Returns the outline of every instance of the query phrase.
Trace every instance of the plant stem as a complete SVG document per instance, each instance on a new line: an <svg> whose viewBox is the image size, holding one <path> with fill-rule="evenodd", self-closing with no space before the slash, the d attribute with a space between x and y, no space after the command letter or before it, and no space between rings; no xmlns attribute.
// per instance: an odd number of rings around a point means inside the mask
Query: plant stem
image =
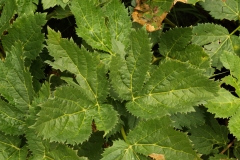
<svg viewBox="0 0 240 160"><path fill-rule="evenodd" d="M238 26L234 31L229 34L232 35L237 31L240 29L240 26Z"/></svg>
<svg viewBox="0 0 240 160"><path fill-rule="evenodd" d="M219 154L222 154L226 151L233 145L236 140L235 138L231 143L227 144L229 145Z"/></svg>
<svg viewBox="0 0 240 160"><path fill-rule="evenodd" d="M167 18L166 19L165 17L164 22L168 24L173 28L175 28L177 26Z"/></svg>
<svg viewBox="0 0 240 160"><path fill-rule="evenodd" d="M122 136L125 142L128 142L125 131L122 125L121 132Z"/></svg>

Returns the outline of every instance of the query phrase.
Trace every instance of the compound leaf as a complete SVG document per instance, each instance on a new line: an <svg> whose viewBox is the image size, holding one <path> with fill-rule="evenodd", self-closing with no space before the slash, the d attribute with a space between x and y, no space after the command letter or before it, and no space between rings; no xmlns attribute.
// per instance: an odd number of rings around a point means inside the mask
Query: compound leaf
<svg viewBox="0 0 240 160"><path fill-rule="evenodd" d="M148 41L147 35L143 29L137 31L133 31L131 35L132 40L132 44L130 44L132 48L127 56L126 60L120 56L113 56L110 74L111 82L114 88L122 99L128 100L126 107L133 115L145 118L152 118L178 112L187 112L193 110L192 106L197 105L210 98L218 90L217 84L210 80L199 72L200 71L191 67L187 63L183 63L168 58L161 62L158 68L156 69L149 76L150 64L149 62L151 53L150 52L149 39ZM141 38L137 37L141 35ZM150 78L146 77L150 76Z"/></svg>
<svg viewBox="0 0 240 160"><path fill-rule="evenodd" d="M210 15L216 19L220 19L220 20L224 19L233 20L239 20L240 12L239 14L240 9L239 11L240 2L235 0L221 0L217 1L213 0L205 0L205 2L202 2L200 3L203 8L207 11L209 11Z"/></svg>
<svg viewBox="0 0 240 160"><path fill-rule="evenodd" d="M38 134L52 141L65 142L72 144L76 143L80 143L88 139L91 133L91 127L93 119L94 119L98 130L105 131L106 134L114 127L117 122L117 114L111 105L105 103L108 93L108 82L106 78L106 72L103 65L101 63L97 54L93 54L87 51L83 48L80 49L72 40L62 39L59 33L55 32L49 28L48 30L49 36L47 42L50 53L54 58L54 62L46 61L56 69L60 69L62 72L66 70L74 74L75 79L77 83L69 79L64 78L71 86L64 86L57 88L54 94L54 98L48 100L43 104L37 121L33 126L37 130Z"/></svg>
<svg viewBox="0 0 240 160"><path fill-rule="evenodd" d="M127 142L120 140L114 142L112 147L108 148L104 151L102 160L107 160L114 159L118 160L123 159L147 159L148 156L154 154L159 154L166 159L183 159L188 160L199 159L198 155L194 152L191 145L189 140L186 135L175 130L171 128L171 120L167 117L163 117L160 119L151 120L139 122L138 126L134 130L130 131L126 138ZM144 154L145 158L141 158Z"/></svg>

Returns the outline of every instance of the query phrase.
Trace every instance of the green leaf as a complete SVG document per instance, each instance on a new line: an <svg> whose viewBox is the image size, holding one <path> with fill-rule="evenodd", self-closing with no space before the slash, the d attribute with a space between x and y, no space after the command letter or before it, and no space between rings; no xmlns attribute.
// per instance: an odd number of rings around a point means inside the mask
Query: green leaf
<svg viewBox="0 0 240 160"><path fill-rule="evenodd" d="M41 32L42 26L46 23L45 19L46 15L45 14L35 13L37 14L30 13L32 14L24 14L16 19L16 20L13 24L12 29L11 27L8 31L9 33L5 36L2 37L2 41L5 51L9 51L14 42L19 41L21 41L23 45L24 51L25 51L23 56L25 57L25 56L31 59L35 59L36 58L43 47L44 36Z"/></svg>
<svg viewBox="0 0 240 160"><path fill-rule="evenodd" d="M42 105L42 109L39 113L39 117L34 127L37 131L38 135L45 136L43 137L52 140L50 141L66 142L71 144L80 143L88 139L91 133L91 126L93 118L99 131L105 131L106 135L115 125L117 122L117 114L111 105L105 103L108 93L108 82L103 64L101 64L98 56L87 51L83 48L80 49L72 40L62 39L59 34L50 29L48 31L49 35L47 43L50 54L54 57L55 61L53 62L47 61L56 69L67 70L75 75L76 83L68 78L63 78L72 86L65 86L57 88L54 94L54 98L48 100ZM53 115L49 115L49 113L54 113Z"/></svg>
<svg viewBox="0 0 240 160"><path fill-rule="evenodd" d="M239 114L240 114L239 106L240 104L240 99L234 96L230 93L227 91L223 89L222 88L219 92L219 96L217 96L213 99L209 101L209 102L206 106L209 110L209 112L213 113L218 117L228 118L231 117L229 121L228 127L231 133L238 138L240 137L240 131L239 127L237 127L240 122ZM230 70L230 75L226 77L222 78L224 83L229 84L235 88L235 92L239 95L240 95L240 85L239 81L240 75L239 65L240 59L239 57L231 53L227 52L223 52L222 56L220 58L221 62L223 63L224 67Z"/></svg>
<svg viewBox="0 0 240 160"><path fill-rule="evenodd" d="M78 27L76 30L78 36L82 37L89 44L94 48L109 52L112 55L112 39L119 41L127 46L128 43L127 38L130 31L129 27L131 26L131 22L129 17L123 4L120 3L120 1L115 1L113 0L108 3L102 9L100 6L96 6L92 0L88 1L77 0L72 2L70 8L72 12L76 19L76 23Z"/></svg>
<svg viewBox="0 0 240 160"><path fill-rule="evenodd" d="M233 54L229 52L223 52L222 57L221 55L220 59L223 64L225 68L230 70L230 76L225 77L223 78L223 82L230 85L234 87L236 91L235 91L240 97L240 80L239 82L240 76L240 71L239 67L240 59L238 56Z"/></svg>
<svg viewBox="0 0 240 160"><path fill-rule="evenodd" d="M59 5L63 8L65 8L68 2L66 2L63 0L50 0L52 1L46 0L42 0L43 8L46 9L53 7L57 5Z"/></svg>
<svg viewBox="0 0 240 160"><path fill-rule="evenodd" d="M173 54L177 51L181 51L182 50L190 43L192 36L192 29L190 28L176 28L174 29L169 31L161 35L160 41L159 44L159 50L160 54L161 54L166 57L171 57L171 54ZM174 36L177 35L179 36Z"/></svg>
<svg viewBox="0 0 240 160"><path fill-rule="evenodd" d="M222 154L214 154L214 156L209 157L209 160L216 160L223 159L230 160L235 160L231 158L232 159L228 159L230 158L226 155Z"/></svg>
<svg viewBox="0 0 240 160"><path fill-rule="evenodd" d="M31 75L33 76L33 83L34 91L37 92L38 92L41 87L41 85L40 81L44 79L45 79L45 75L44 70L43 60L38 56L37 58L36 56L36 59L32 61L30 68Z"/></svg>
<svg viewBox="0 0 240 160"><path fill-rule="evenodd" d="M240 104L240 99L234 96L228 91L222 88L221 88L218 93L218 96L216 96L212 99L208 101L209 102L205 105L208 109L208 111L214 114L215 114L216 117L221 118L227 118L235 115L235 113L239 110Z"/></svg>
<svg viewBox="0 0 240 160"><path fill-rule="evenodd" d="M182 62L187 62L193 66L194 67L198 67L196 68L202 69L206 71L206 70L211 68L211 64L210 60L211 60L208 54L204 52L203 48L199 46L191 44L190 44L183 50L174 52L169 55L170 58L176 59L181 61Z"/></svg>
<svg viewBox="0 0 240 160"><path fill-rule="evenodd" d="M2 36L2 34L6 29L7 31L10 25L10 22L13 17L15 13L17 8L15 0L8 0L5 2L5 6L4 6L1 14L0 23L0 32Z"/></svg>
<svg viewBox="0 0 240 160"><path fill-rule="evenodd" d="M94 160L101 159L102 156L101 155L103 151L103 147L102 147L104 143L103 132L97 132L93 133L88 141L78 146L77 147L78 151L78 155L81 156L89 157L87 158L90 160Z"/></svg>
<svg viewBox="0 0 240 160"><path fill-rule="evenodd" d="M66 6L65 8L63 8L59 6L58 6L54 8L56 9L47 15L47 19L53 18L60 19L61 19L71 16L72 14L69 7L70 6Z"/></svg>
<svg viewBox="0 0 240 160"><path fill-rule="evenodd" d="M30 160L40 160L38 159L45 160L54 159L69 160L69 159L76 160L82 160L83 158L78 156L76 150L74 150L66 145L62 144L55 143L51 143L47 141L42 141L42 146L45 148L37 148L39 146L36 146L36 148L31 148L31 149L35 149L39 152L41 151L41 153L36 153L34 151L33 154L30 158ZM35 142L39 142L39 140L35 139L34 140L38 140ZM30 139L32 140L34 139Z"/></svg>
<svg viewBox="0 0 240 160"><path fill-rule="evenodd" d="M192 68L186 63L182 63L178 61L167 59L160 64L159 67L150 74L150 78L147 78L150 70L150 55L151 57L149 41L147 35L143 29L137 31L133 31L131 35L132 43L130 44L132 48L130 50L126 60L119 56L113 56L112 58L110 70L110 77L112 85L122 99L128 100L126 107L133 115L145 118L154 118L178 112L186 112L193 111L192 106L200 104L205 100L209 99L218 89L217 84L210 80L205 76L200 73L200 70Z"/></svg>
<svg viewBox="0 0 240 160"><path fill-rule="evenodd" d="M229 127L230 133L232 133L238 140L240 137L240 128L238 126L240 122L240 118L239 114L240 116L240 112L239 110L234 114L235 115L231 117L228 124L228 129Z"/></svg>
<svg viewBox="0 0 240 160"><path fill-rule="evenodd" d="M27 14L35 12L36 8L37 10L38 0L17 0L18 10L18 12L19 16L25 14L23 13Z"/></svg>
<svg viewBox="0 0 240 160"><path fill-rule="evenodd" d="M105 23L106 19L104 18L104 14L101 9L101 8L94 5L92 1L88 1L76 0L71 3L70 8L72 12L76 19L76 23L78 27L79 28L76 28L77 35L81 37L86 40L86 42L92 46L94 48L102 50L109 52L111 52L111 36L107 27Z"/></svg>
<svg viewBox="0 0 240 160"><path fill-rule="evenodd" d="M122 43L125 47L126 49L129 45L129 38L128 38L131 31L130 29L132 25L132 21L131 23L130 18L128 15L127 8L125 8L124 4L121 4L119 3L120 1L111 0L109 4L108 2L106 5L105 11L104 12L107 17L106 22L107 20L107 27L109 28L109 32L111 33L112 40L113 39Z"/></svg>
<svg viewBox="0 0 240 160"><path fill-rule="evenodd" d="M233 52L235 51L235 47L239 42L240 41L236 42L236 39L234 35L229 34L228 30L225 28L219 25L211 24L208 23L204 24L198 24L197 26L193 27L193 32L192 43L200 46L204 46L205 51L208 53L212 60L212 66L214 66L221 69L222 65L220 61L220 57L224 51Z"/></svg>
<svg viewBox="0 0 240 160"><path fill-rule="evenodd" d="M213 118L213 115L209 114L207 114L206 117L206 121L205 125L191 128L189 131L191 134L190 138L193 144L194 144L194 148L200 153L203 154L218 153L218 148L220 148L225 147L228 143L228 136L229 132L226 126L219 125L216 119Z"/></svg>
<svg viewBox="0 0 240 160"><path fill-rule="evenodd" d="M2 100L0 100L0 130L6 134L15 135L21 135L25 130L26 129L25 124L24 116L25 116L20 110L13 106L9 104Z"/></svg>
<svg viewBox="0 0 240 160"><path fill-rule="evenodd" d="M173 124L175 128L182 129L182 127L186 127L188 128L200 126L204 124L205 122L205 116L203 111L197 107L195 107L195 112L191 112L186 114L182 113L178 113L173 115L171 115L171 119L174 123Z"/></svg>
<svg viewBox="0 0 240 160"><path fill-rule="evenodd" d="M21 143L21 139L19 137L15 136L5 135L1 132L0 133L0 159L5 160L18 160L16 159L22 160L27 158L28 151L26 146L20 148Z"/></svg>
<svg viewBox="0 0 240 160"><path fill-rule="evenodd" d="M205 2L205 0L187 0L188 5L189 4L193 4L194 5L198 2Z"/></svg>
<svg viewBox="0 0 240 160"><path fill-rule="evenodd" d="M210 14L213 18L223 20L223 19L234 20L239 20L239 15L240 17L239 10L239 1L233 0L205 0L205 2L202 2L200 3L204 10L209 11Z"/></svg>
<svg viewBox="0 0 240 160"><path fill-rule="evenodd" d="M208 54L204 52L204 50L199 46L191 44L189 44L192 38L192 29L190 28L176 28L174 29L169 31L161 35L160 41L159 44L159 51L161 55L174 59L179 60L182 62L187 62L194 66L198 68L207 70L211 67L210 63L210 59ZM179 36L174 36L177 35Z"/></svg>
<svg viewBox="0 0 240 160"><path fill-rule="evenodd" d="M24 55L23 47L22 43L18 42L19 43L14 43L14 46L12 46L10 51L7 54L6 60L4 62L0 62L0 92L9 102L10 103L14 105L20 110L24 113L26 112L31 105L31 103L33 99L34 93L32 85L32 78L30 72L25 68L24 63L23 55Z"/></svg>
<svg viewBox="0 0 240 160"><path fill-rule="evenodd" d="M145 30L142 28L141 30L137 31L133 30L130 36L130 49L129 53L127 57L127 62L123 59L122 55L119 55L112 57L111 65L110 67L111 71L110 72L111 82L114 88L122 99L128 100L132 99L132 94L138 95L139 91L143 89L143 84L145 81L147 73L150 67L151 55L152 55L150 51L151 49L151 45L149 44L150 40L146 37L148 36Z"/></svg>
<svg viewBox="0 0 240 160"><path fill-rule="evenodd" d="M200 159L197 155L193 150L189 140L186 135L175 130L171 128L171 122L168 117L164 117L159 119L144 121L140 122L138 126L130 132L127 136L127 143L122 140L114 141L113 146L108 148L104 151L102 160L109 160L116 159L114 160L129 159L147 159L148 156L152 154L158 154L167 159L182 159L187 160ZM144 154L145 158L141 158Z"/></svg>
<svg viewBox="0 0 240 160"><path fill-rule="evenodd" d="M72 73L76 76L76 80L79 85L76 85L84 90L85 94L87 95L89 99L95 103L99 103L95 100L101 101L99 102L104 102L108 94L108 81L107 81L103 64L100 63L99 57L97 54L93 54L89 52L84 48L79 49L79 48L72 40L68 41L67 39L62 39L59 32L55 32L49 28L48 30L49 34L47 42L50 54L54 57L55 61L53 62L48 61L46 62L56 69L60 69L62 71L66 70Z"/></svg>

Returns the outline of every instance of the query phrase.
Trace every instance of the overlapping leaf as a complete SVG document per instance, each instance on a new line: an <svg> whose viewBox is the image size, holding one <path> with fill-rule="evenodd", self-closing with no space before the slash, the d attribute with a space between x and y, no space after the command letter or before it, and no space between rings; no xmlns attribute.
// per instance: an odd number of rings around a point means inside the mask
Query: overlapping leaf
<svg viewBox="0 0 240 160"><path fill-rule="evenodd" d="M72 12L76 19L76 23L78 27L76 30L77 34L85 40L89 44L94 48L106 51L112 54L112 39L119 41L123 44L127 44L126 38L129 32L129 28L131 25L130 19L127 14L123 4L120 3L120 1L115 1L113 0L108 3L106 7L101 8L100 6L95 4L93 0L88 1L76 0L71 3L70 8Z"/></svg>
<svg viewBox="0 0 240 160"><path fill-rule="evenodd" d="M173 124L175 128L182 129L182 127L186 127L188 128L200 126L204 124L205 122L205 116L203 112L200 108L196 107L195 108L196 112L192 112L185 114L178 113L171 116L171 120L175 122Z"/></svg>
<svg viewBox="0 0 240 160"><path fill-rule="evenodd" d="M57 88L54 94L54 98L46 101L42 106L42 108L39 114L39 118L34 126L37 131L38 135L41 135L53 141L66 142L71 144L80 143L88 139L91 133L91 126L93 118L98 130L102 130L106 133L112 129L117 122L117 115L113 108L110 104L104 104L105 101L108 94L108 82L103 64L101 64L98 56L87 51L84 48L80 49L72 40L62 39L59 33L54 32L51 28L48 31L49 35L47 43L50 54L54 57L55 61L53 62L48 61L55 69L66 70L74 74L76 78L77 83L69 79L65 79L71 86L64 86Z"/></svg>
<svg viewBox="0 0 240 160"><path fill-rule="evenodd" d="M144 122L145 121L140 122L136 128L129 132L127 136L127 142L122 140L114 141L113 146L109 148L107 148L103 154L102 160L109 160L116 159L114 160L131 159L146 159L150 155L157 154L161 155L165 159L179 159L190 160L199 159L198 155L194 152L191 145L189 140L185 134L178 132L171 128L171 123L168 117L162 117L161 119L155 120L151 120Z"/></svg>
<svg viewBox="0 0 240 160"><path fill-rule="evenodd" d="M40 1L36 0L17 0L18 10L18 14L19 16L25 13L26 14L32 13L35 12L36 8L37 9L38 2Z"/></svg>
<svg viewBox="0 0 240 160"><path fill-rule="evenodd" d="M13 16L15 13L17 8L15 0L9 0L5 2L5 7L4 5L3 10L1 14L0 23L0 32L2 35L3 31L4 31L8 29L10 25L10 22L13 17Z"/></svg>
<svg viewBox="0 0 240 160"><path fill-rule="evenodd" d="M189 64L169 59L167 59L160 63L159 67L150 74L150 78L147 78L150 70L150 55L151 57L149 41L147 35L143 29L137 31L133 31L131 35L131 49L126 60L118 56L113 57L110 73L111 83L121 98L129 101L126 105L128 110L136 116L139 116L147 118L153 118L178 112L187 112L193 110L192 106L202 103L216 93L218 89L216 84L200 73L198 69L191 68Z"/></svg>
<svg viewBox="0 0 240 160"><path fill-rule="evenodd" d="M0 92L8 101L9 102L17 107L17 109L18 109L24 113L27 111L31 104L32 98L33 100L34 93L32 85L32 78L30 72L25 68L24 63L23 55L24 55L22 44L22 43L18 42L13 44L15 45L11 47L11 51L7 54L6 60L4 62L0 62Z"/></svg>
<svg viewBox="0 0 240 160"><path fill-rule="evenodd" d="M37 154L36 155L34 151L34 153L30 158L30 160L43 160L56 159L67 160L71 159L76 160L84 160L88 158L80 157L78 156L76 150L74 150L66 145L62 144L54 143L55 142L50 143L49 141L43 140L40 141L40 138L36 139L30 139L32 140L36 140L37 144L37 145L34 146L30 145L35 148L30 148L33 149L37 150L40 152ZM39 142L41 142L41 146L36 146L39 145ZM37 148L38 147L40 148ZM41 148L42 147L44 148Z"/></svg>
<svg viewBox="0 0 240 160"><path fill-rule="evenodd" d="M26 128L25 125L24 116L25 116L20 110L13 106L7 103L2 100L0 100L0 130L6 134L15 135L20 135L24 132Z"/></svg>
<svg viewBox="0 0 240 160"><path fill-rule="evenodd" d="M210 112L215 114L217 118L218 117L221 117L226 118L231 117L228 126L231 133L233 133L238 139L240 136L240 130L238 126L240 122L240 117L239 119L240 112L239 107L240 103L239 98L235 97L229 92L223 89L221 89L218 96L211 100L209 102L206 106L209 110ZM239 90L240 86L239 82L240 70L239 71L240 58L237 56L233 54L228 52L224 52L224 53L220 58L220 59L224 66L225 67L230 70L230 75L226 77L223 78L223 82L232 86L236 89L236 93L239 95L240 91Z"/></svg>
<svg viewBox="0 0 240 160"><path fill-rule="evenodd" d="M219 68L223 67L219 59L224 50L225 51L232 52L239 51L234 48L238 48L239 40L235 35L231 35L227 30L227 29L219 25L212 24L206 23L208 24L200 24L197 26L193 27L193 35L192 40L193 44L199 45L200 46L204 46L205 51L208 53L212 60L212 66Z"/></svg>
<svg viewBox="0 0 240 160"><path fill-rule="evenodd" d="M83 156L88 157L89 160L94 160L101 159L102 156L100 155L103 153L103 149L102 145L104 144L103 133L104 132L97 132L93 133L88 141L76 147L78 150L78 154L79 156Z"/></svg>
<svg viewBox="0 0 240 160"><path fill-rule="evenodd" d="M194 148L200 153L203 154L218 153L218 147L225 147L226 144L227 146L228 140L228 130L226 126L219 125L216 119L213 118L213 115L208 114L206 115L207 119L205 125L191 128L189 131L191 134L190 138L193 144L194 144Z"/></svg>
<svg viewBox="0 0 240 160"><path fill-rule="evenodd" d="M220 19L220 20L224 19L233 20L239 20L240 12L239 13L240 9L239 11L240 2L237 0L205 0L205 2L202 2L200 3L202 6L206 11L210 11L210 15L216 19Z"/></svg>
<svg viewBox="0 0 240 160"><path fill-rule="evenodd" d="M20 138L16 136L4 135L4 133L0 132L0 159L5 160L15 160L17 159L22 160L27 158L28 151L26 146L25 146L21 148L21 140Z"/></svg>
<svg viewBox="0 0 240 160"><path fill-rule="evenodd" d="M205 69L205 70L210 68L210 59L208 54L204 52L204 50L199 46L191 44L189 44L191 40L192 36L192 29L190 28L176 28L174 29L169 31L161 35L159 46L160 46L159 50L162 55L170 58L179 60L182 62L187 62L196 67L201 69ZM174 36L177 35L179 36Z"/></svg>
<svg viewBox="0 0 240 160"><path fill-rule="evenodd" d="M24 51L25 51L23 56L25 56L31 59L35 59L36 57L42 49L43 47L44 36L41 32L41 26L42 26L46 23L45 18L46 15L37 13L35 14L34 15L33 12L28 14L24 14L16 19L16 20L13 24L12 28L9 29L7 35L2 37L2 41L5 51L10 51L11 47L15 41L21 41L23 45Z"/></svg>

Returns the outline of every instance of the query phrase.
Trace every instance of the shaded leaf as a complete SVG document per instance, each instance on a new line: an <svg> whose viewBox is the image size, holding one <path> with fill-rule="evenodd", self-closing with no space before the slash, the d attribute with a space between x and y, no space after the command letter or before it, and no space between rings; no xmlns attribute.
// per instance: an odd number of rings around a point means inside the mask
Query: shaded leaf
<svg viewBox="0 0 240 160"><path fill-rule="evenodd" d="M207 118L206 121L205 125L200 126L191 128L189 131L191 134L190 138L192 142L194 145L194 147L199 153L209 155L207 154L214 153L219 153L218 148L223 147L228 144L228 136L229 132L226 126L220 125L218 124L217 120L213 118L213 115L207 114L206 117Z"/></svg>
<svg viewBox="0 0 240 160"><path fill-rule="evenodd" d="M183 114L179 113L176 114L172 115L171 114L171 119L174 123L173 124L175 128L182 129L182 127L186 127L188 128L200 126L204 124L205 122L205 116L202 110L197 107L195 107L195 112L191 112L186 114L182 113Z"/></svg>

